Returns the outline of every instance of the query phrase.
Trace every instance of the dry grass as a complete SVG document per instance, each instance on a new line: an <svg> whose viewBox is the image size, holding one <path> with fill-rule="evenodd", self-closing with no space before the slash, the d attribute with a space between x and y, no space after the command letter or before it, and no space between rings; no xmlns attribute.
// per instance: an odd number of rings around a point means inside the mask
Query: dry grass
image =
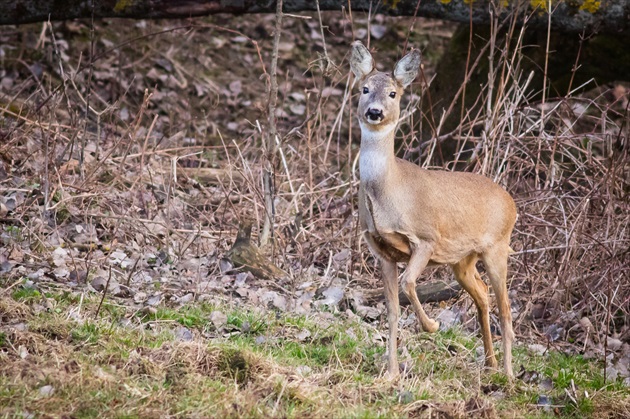
<svg viewBox="0 0 630 419"><path fill-rule="evenodd" d="M355 319L337 315L327 329L323 327L326 317L258 314L267 326L262 333L234 329L230 332L214 329L209 320L192 329L193 336L184 340L178 335L178 323L152 320L150 316L134 317L107 303L100 320L90 320L98 305L98 296L83 295L83 315L75 312L77 294L49 293L49 296L1 298L0 314L7 325L1 328L0 401L2 417L46 412L51 415L68 414L78 417L107 416L217 417L414 417L439 418L539 416L547 406L537 407L535 403L541 391L537 382L517 381L509 384L500 373L490 374L481 369L481 360L470 360L480 348L475 337L456 330L414 339L407 331L402 338L409 341L408 373L396 383L384 380L379 372L385 365L382 344L374 348L375 329ZM564 394L565 388L544 391L553 398L556 412L566 416L590 414L594 417L621 417L630 410L627 398L618 385L597 391L595 380L602 380L594 365L574 361L568 356L541 357L529 355L519 350L515 356L518 362L545 375L559 371L575 380L570 398ZM233 316L248 316L239 308L224 306L201 307L207 316L217 308ZM37 313L38 305L49 299L51 311ZM311 330L311 338L302 341L296 331ZM563 369L556 370L560 360Z"/></svg>

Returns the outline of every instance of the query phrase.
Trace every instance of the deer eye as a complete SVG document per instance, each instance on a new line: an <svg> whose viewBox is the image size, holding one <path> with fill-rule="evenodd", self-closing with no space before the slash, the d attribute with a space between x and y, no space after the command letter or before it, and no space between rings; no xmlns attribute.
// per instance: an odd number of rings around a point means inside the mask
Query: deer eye
<svg viewBox="0 0 630 419"><path fill-rule="evenodd" d="M396 92L390 92L389 97L391 98L395 98L396 96Z"/></svg>
<svg viewBox="0 0 630 419"><path fill-rule="evenodd" d="M369 91L368 87L363 87L363 94L368 94L369 92Z"/></svg>

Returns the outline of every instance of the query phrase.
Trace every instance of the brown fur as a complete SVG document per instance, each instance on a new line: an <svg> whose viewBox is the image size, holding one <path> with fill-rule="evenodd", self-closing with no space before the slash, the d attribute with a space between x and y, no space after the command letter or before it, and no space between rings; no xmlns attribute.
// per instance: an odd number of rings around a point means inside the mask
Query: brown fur
<svg viewBox="0 0 630 419"><path fill-rule="evenodd" d="M432 332L437 331L438 323L428 317L419 302L415 290L416 279L427 265L448 264L453 268L456 279L471 296L477 306L487 365L496 368L497 362L493 350L490 330L487 286L482 281L475 267L476 260L481 259L484 263L497 298L503 336L505 374L512 375L511 350L513 335L506 282L510 236L516 220L516 207L512 198L506 191L486 177L469 173L425 170L412 163L396 158L394 154L394 135L400 112L400 98L405 88L416 76L420 60L419 51L413 51L401 59L391 74L375 71L373 59L365 47L356 41L353 45L351 68L360 81L361 96L359 100L358 115L362 132L360 170L359 213L361 229L370 248L382 262L390 330L388 374L394 376L398 375L397 353L398 291L397 262L408 262L401 284L424 330ZM369 119L368 110L382 110L382 120Z"/></svg>

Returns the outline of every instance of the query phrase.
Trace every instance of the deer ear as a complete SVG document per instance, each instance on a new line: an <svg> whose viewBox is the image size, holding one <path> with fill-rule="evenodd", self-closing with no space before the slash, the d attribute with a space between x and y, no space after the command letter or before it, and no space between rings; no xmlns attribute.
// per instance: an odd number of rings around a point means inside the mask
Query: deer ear
<svg viewBox="0 0 630 419"><path fill-rule="evenodd" d="M396 64L393 74L395 79L405 88L409 86L417 76L421 60L421 54L419 49L413 49Z"/></svg>
<svg viewBox="0 0 630 419"><path fill-rule="evenodd" d="M359 79L371 73L374 68L374 61L368 49L359 41L352 42L352 47L350 61L350 65L351 69L357 78Z"/></svg>

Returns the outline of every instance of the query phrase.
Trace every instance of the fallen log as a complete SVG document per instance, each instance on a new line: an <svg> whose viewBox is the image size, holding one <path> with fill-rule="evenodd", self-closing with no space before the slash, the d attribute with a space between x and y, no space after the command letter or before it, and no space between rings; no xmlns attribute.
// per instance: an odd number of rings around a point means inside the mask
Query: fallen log
<svg viewBox="0 0 630 419"><path fill-rule="evenodd" d="M353 12L370 10L372 14L384 14L402 16L419 16L478 24L490 24L492 14L501 20L513 14L521 25L525 20L530 28L547 28L550 19L545 9L551 4L551 29L565 32L607 32L611 33L630 30L630 0L582 0L566 1L556 0L550 3L543 0L519 0L497 1L479 0L472 2L461 0L433 0L429 1L407 0L384 0L380 2L369 0L319 0L320 10L342 11L350 6ZM275 13L275 2L267 0L185 0L181 1L161 0L69 0L62 2L55 0L22 0L18 1L0 0L0 25L83 18L133 18L137 19L184 18L221 13L243 14L248 13ZM284 11L288 13L317 10L317 1L284 0Z"/></svg>
<svg viewBox="0 0 630 419"><path fill-rule="evenodd" d="M436 302L445 301L458 296L463 288L456 281L448 282L439 280L422 283L416 286L416 292L421 303ZM373 304L378 302L384 300L384 292L382 288L372 290L367 290L363 291L363 295L368 303ZM401 291L399 294L400 305L409 305L410 303L406 295Z"/></svg>

